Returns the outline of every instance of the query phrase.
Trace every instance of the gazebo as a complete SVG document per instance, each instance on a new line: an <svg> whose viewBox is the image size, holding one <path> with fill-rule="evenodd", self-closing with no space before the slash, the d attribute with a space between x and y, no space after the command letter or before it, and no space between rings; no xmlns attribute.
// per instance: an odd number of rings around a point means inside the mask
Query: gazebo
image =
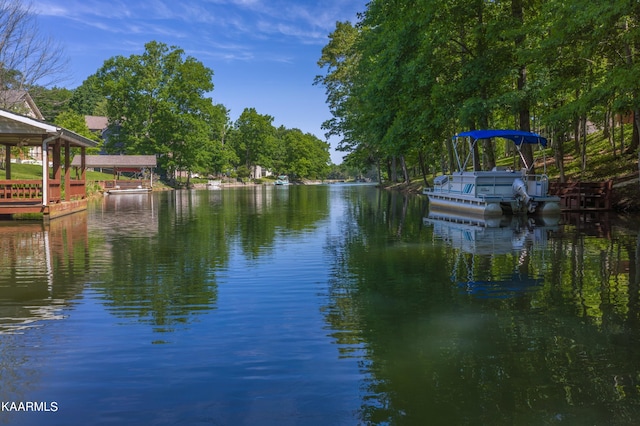
<svg viewBox="0 0 640 426"><path fill-rule="evenodd" d="M23 213L41 213L45 221L60 216L87 209L85 178L85 162L86 148L95 147L98 143L61 127L4 110L0 110L0 145L5 146L5 180L0 180L0 216L11 216ZM13 180L11 170L11 148L25 146L42 147L42 178L35 180ZM74 180L71 174L71 148L80 148L80 163L79 172ZM64 159L61 158L64 148ZM61 175L64 168L64 177Z"/></svg>

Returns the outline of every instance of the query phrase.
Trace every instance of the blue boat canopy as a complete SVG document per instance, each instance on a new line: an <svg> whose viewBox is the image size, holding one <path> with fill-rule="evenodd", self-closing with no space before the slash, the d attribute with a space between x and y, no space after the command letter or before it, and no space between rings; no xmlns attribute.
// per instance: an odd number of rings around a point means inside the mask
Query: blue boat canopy
<svg viewBox="0 0 640 426"><path fill-rule="evenodd" d="M452 138L457 138L470 137L475 140L482 139L488 139L498 137L505 138L513 141L517 146L523 143L532 144L539 144L546 148L547 143L547 139L536 133L517 130L474 130L472 131L462 132Z"/></svg>

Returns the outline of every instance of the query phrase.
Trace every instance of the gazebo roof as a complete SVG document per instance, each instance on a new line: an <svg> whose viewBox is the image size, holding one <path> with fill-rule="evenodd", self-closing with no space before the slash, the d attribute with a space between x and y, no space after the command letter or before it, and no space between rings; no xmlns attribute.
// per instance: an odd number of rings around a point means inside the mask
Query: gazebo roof
<svg viewBox="0 0 640 426"><path fill-rule="evenodd" d="M155 155L87 155L85 159L85 166L92 168L133 168L156 167L157 163ZM80 166L80 159L77 155L72 161L71 166L77 167Z"/></svg>
<svg viewBox="0 0 640 426"><path fill-rule="evenodd" d="M84 147L88 148L97 146L97 142L84 137L64 128L38 120L1 109L0 110L0 144L8 145L39 146L48 139L51 141L58 139L69 142L70 146L77 147Z"/></svg>

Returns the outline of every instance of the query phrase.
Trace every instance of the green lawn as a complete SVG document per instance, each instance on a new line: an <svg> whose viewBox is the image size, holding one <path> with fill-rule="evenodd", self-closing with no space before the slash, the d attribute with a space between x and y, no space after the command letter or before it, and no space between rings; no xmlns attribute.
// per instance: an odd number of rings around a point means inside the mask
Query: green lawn
<svg viewBox="0 0 640 426"><path fill-rule="evenodd" d="M11 163L11 178L16 180L23 179L29 180L34 179L41 179L42 175L42 167L38 165ZM113 180L113 175L109 173L105 173L90 171L86 173L86 181ZM0 172L0 176L4 179L4 168Z"/></svg>
<svg viewBox="0 0 640 426"><path fill-rule="evenodd" d="M41 180L42 176L42 167L38 165L11 163L11 180ZM110 180L114 179L114 174L91 171L86 171L87 193L89 195L100 191L100 185L92 185L91 182ZM0 168L0 179L5 179L5 170ZM154 182L154 186L163 186L158 182ZM130 178L125 177L121 177L122 180L127 180ZM72 170L72 176L75 176L75 170Z"/></svg>

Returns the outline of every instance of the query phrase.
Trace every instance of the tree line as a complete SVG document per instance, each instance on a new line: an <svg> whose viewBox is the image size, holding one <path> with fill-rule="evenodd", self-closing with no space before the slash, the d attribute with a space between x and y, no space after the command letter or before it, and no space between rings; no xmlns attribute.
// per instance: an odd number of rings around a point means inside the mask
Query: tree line
<svg viewBox="0 0 640 426"><path fill-rule="evenodd" d="M603 129L614 153L637 153L640 122L640 2L624 0L593 2L572 0L370 0L356 23L338 22L317 63L323 72L314 82L324 86L332 117L323 124L326 134L340 136L339 149L348 152L346 162L363 166L377 163L389 179L409 181L411 174L427 174L454 167L451 155L450 136L460 131L487 128L510 128L543 133L551 142L560 179L564 180L563 161L567 145L586 161L586 127L593 125ZM483 167L489 170L504 151L490 139L483 142ZM633 125L633 138L625 142L621 126L625 121ZM528 150L524 153L530 162L534 155Z"/></svg>
<svg viewBox="0 0 640 426"><path fill-rule="evenodd" d="M234 123L230 118L230 112L223 104L214 104L209 95L214 89L213 71L179 48L154 41L147 43L143 54L111 57L78 87L72 90L56 86L65 75L67 61L61 46L40 33L32 3L22 0L0 0L0 95L27 91L35 101L45 119L89 138L103 142L98 150L113 154L153 154L157 156L159 167L169 177L175 176L177 171L210 175L224 174L243 178L255 177L257 166L277 174L286 174L294 178L325 178L330 170L329 144L313 135L300 130L273 126L274 117L259 113L253 108L245 108ZM107 116L109 128L100 136L88 130L84 115ZM14 104L11 96L0 96L0 107L25 114L23 106Z"/></svg>
<svg viewBox="0 0 640 426"><path fill-rule="evenodd" d="M187 176L197 173L203 175L225 175L243 178L259 178L255 172L257 166L278 174L286 174L296 178L324 178L328 172L330 163L329 144L302 130L273 126L273 116L258 113L254 108L245 108L235 123L230 120L230 112L223 104L214 104L209 94L214 90L213 71L179 48L153 41L145 44L145 50L141 55L118 56L107 59L101 68L74 90L52 88L42 99L46 114L54 117L57 124L86 135L90 133L83 125L85 115L107 116L109 123L101 149L110 154L157 154L159 166L171 180L178 171L187 172Z"/></svg>

